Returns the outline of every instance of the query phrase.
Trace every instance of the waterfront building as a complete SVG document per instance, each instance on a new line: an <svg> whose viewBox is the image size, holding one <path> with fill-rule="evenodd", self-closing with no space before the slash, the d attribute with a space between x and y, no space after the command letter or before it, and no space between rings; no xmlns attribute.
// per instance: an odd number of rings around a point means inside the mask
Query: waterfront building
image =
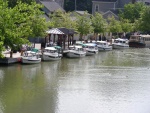
<svg viewBox="0 0 150 113"><path fill-rule="evenodd" d="M42 1L45 2L57 2L55 3L59 4L59 7L60 5L63 9L64 7L64 0L35 0L38 2Z"/></svg>
<svg viewBox="0 0 150 113"><path fill-rule="evenodd" d="M107 18L109 16L114 16L117 20L118 16L119 10L122 10L123 9L125 4L138 2L142 2L148 5L150 5L150 0L92 0L92 14L95 14L95 12L98 12L102 14L104 18Z"/></svg>
<svg viewBox="0 0 150 113"><path fill-rule="evenodd" d="M44 15L42 15L45 19L46 17L47 22L48 21L50 20L49 15L53 13L58 10L60 10L64 12L66 11L63 9L64 5L64 0L36 0L36 2L43 5L44 7L43 6L42 10L44 13Z"/></svg>

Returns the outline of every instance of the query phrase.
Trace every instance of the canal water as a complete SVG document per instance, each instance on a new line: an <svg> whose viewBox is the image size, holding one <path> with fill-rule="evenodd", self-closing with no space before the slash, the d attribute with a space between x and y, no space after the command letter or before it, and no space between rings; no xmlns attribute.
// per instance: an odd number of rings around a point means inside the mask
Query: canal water
<svg viewBox="0 0 150 113"><path fill-rule="evenodd" d="M9 66L0 66L0 113L150 113L150 49L146 49L137 49L115 50L107 52L100 52L96 55L83 58L79 59L74 59L64 58L60 61L48 62L43 62L39 64L31 65L26 65L16 64Z"/></svg>

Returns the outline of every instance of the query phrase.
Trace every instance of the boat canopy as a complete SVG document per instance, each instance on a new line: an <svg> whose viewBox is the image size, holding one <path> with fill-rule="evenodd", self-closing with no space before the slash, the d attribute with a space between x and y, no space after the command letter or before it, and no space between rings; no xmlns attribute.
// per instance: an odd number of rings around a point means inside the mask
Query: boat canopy
<svg viewBox="0 0 150 113"><path fill-rule="evenodd" d="M45 50L57 50L53 47L46 47Z"/></svg>
<svg viewBox="0 0 150 113"><path fill-rule="evenodd" d="M98 44L92 43L87 43L83 45L87 46L96 46Z"/></svg>
<svg viewBox="0 0 150 113"><path fill-rule="evenodd" d="M105 41L97 41L97 43L108 43Z"/></svg>
<svg viewBox="0 0 150 113"><path fill-rule="evenodd" d="M60 46L54 46L54 48L58 49L62 49L61 48Z"/></svg>
<svg viewBox="0 0 150 113"><path fill-rule="evenodd" d="M37 52L40 50L34 48L32 49L31 50L31 51L36 53Z"/></svg>
<svg viewBox="0 0 150 113"><path fill-rule="evenodd" d="M117 38L117 39L114 40L123 41L127 41L128 39Z"/></svg>
<svg viewBox="0 0 150 113"><path fill-rule="evenodd" d="M75 48L82 48L82 46L75 46Z"/></svg>

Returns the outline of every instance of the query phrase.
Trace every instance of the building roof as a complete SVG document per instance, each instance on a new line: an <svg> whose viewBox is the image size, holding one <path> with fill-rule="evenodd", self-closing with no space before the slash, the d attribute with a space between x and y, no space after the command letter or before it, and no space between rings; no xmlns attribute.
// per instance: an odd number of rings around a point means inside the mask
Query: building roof
<svg viewBox="0 0 150 113"><path fill-rule="evenodd" d="M47 31L46 32L46 33L51 34L64 34L64 32L63 32L57 28L53 28Z"/></svg>
<svg viewBox="0 0 150 113"><path fill-rule="evenodd" d="M46 31L47 34L65 34L66 35L71 34L75 34L78 33L73 30L74 29L61 28L53 28Z"/></svg>
<svg viewBox="0 0 150 113"><path fill-rule="evenodd" d="M63 11L65 11L59 4L53 1L52 2L50 1L40 1L42 5L43 4L50 12L53 12L59 9Z"/></svg>
<svg viewBox="0 0 150 113"><path fill-rule="evenodd" d="M114 16L117 21L119 18L116 14L109 10L108 11L103 14L102 14L105 19L109 18L110 17Z"/></svg>
<svg viewBox="0 0 150 113"><path fill-rule="evenodd" d="M76 32L72 29L62 28L58 28L59 30L63 32L63 33L67 35L70 34L76 34L78 32Z"/></svg>
<svg viewBox="0 0 150 113"><path fill-rule="evenodd" d="M119 0L93 0L91 1L103 2L117 2Z"/></svg>
<svg viewBox="0 0 150 113"><path fill-rule="evenodd" d="M90 15L88 12L84 11L74 11L77 13L81 15L88 14L86 15Z"/></svg>
<svg viewBox="0 0 150 113"><path fill-rule="evenodd" d="M45 14L39 16L46 19L46 21L50 21L50 18Z"/></svg>
<svg viewBox="0 0 150 113"><path fill-rule="evenodd" d="M114 16L117 20L118 18L118 16L114 13L111 11L109 10L107 11L103 14L102 14L104 18L109 18L107 17Z"/></svg>

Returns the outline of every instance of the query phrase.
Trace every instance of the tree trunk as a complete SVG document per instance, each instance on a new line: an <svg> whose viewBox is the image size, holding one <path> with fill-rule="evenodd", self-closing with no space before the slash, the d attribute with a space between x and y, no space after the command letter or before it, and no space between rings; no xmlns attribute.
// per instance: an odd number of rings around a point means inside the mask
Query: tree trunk
<svg viewBox="0 0 150 113"><path fill-rule="evenodd" d="M10 51L10 58L14 57L13 56L13 51Z"/></svg>
<svg viewBox="0 0 150 113"><path fill-rule="evenodd" d="M80 39L78 40L82 41L83 39L82 40L83 34L80 34Z"/></svg>
<svg viewBox="0 0 150 113"><path fill-rule="evenodd" d="M21 50L21 56L23 56L23 50Z"/></svg>
<svg viewBox="0 0 150 113"><path fill-rule="evenodd" d="M98 33L95 33L95 40L97 43L97 39Z"/></svg>

